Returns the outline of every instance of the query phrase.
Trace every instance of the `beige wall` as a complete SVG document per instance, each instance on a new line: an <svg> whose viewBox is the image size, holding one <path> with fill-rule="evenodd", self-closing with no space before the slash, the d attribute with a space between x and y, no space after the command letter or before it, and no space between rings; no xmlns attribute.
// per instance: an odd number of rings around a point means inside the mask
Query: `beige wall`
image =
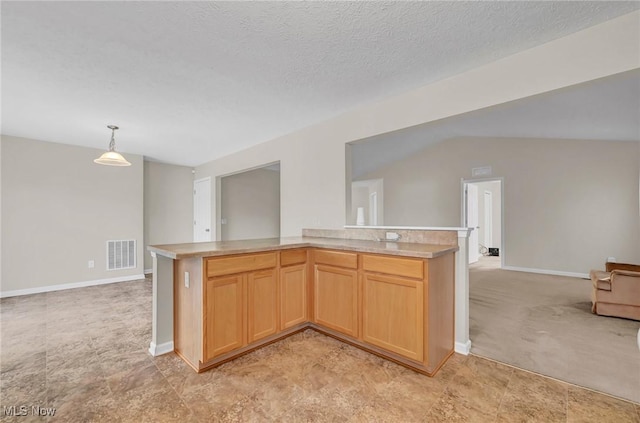
<svg viewBox="0 0 640 423"><path fill-rule="evenodd" d="M2 179L2 243L5 247L2 251L2 292L138 275L143 273L143 161L141 156L126 154L132 166L124 168L102 166L92 163L103 151L93 149L7 136L2 136ZM128 270L106 271L106 240L135 239L137 243L137 268ZM88 260L95 260L95 268L88 269Z"/></svg>
<svg viewBox="0 0 640 423"><path fill-rule="evenodd" d="M401 95L353 110L327 121L204 164L196 168L196 178L221 176L279 161L281 165L281 232L283 236L300 235L302 228L340 228L345 224L346 190L345 143L479 109L630 70L640 68L640 41L637 36L640 16L640 12L635 12L585 30ZM212 186L212 199L216 198L216 187ZM217 218L215 211L212 215L212 224ZM390 191L385 186L385 198Z"/></svg>
<svg viewBox="0 0 640 423"><path fill-rule="evenodd" d="M614 256L620 261L640 262L640 220L638 216L638 142L560 140L483 139L468 138L447 141L426 149L420 153L366 176L370 178L385 178L385 225L453 226L461 224L461 179L471 179L471 168L482 166L492 166L492 177L504 177L505 266L579 273L587 273L592 268L602 268L607 257Z"/></svg>
<svg viewBox="0 0 640 423"><path fill-rule="evenodd" d="M280 237L280 172L276 170L262 169L253 170L221 178L221 206L222 218L226 220L226 224L221 225L222 233L221 240L233 240Z"/></svg>
<svg viewBox="0 0 640 423"><path fill-rule="evenodd" d="M193 238L193 177L192 168L188 167L144 161L144 269L148 270L152 268L152 257L146 249L146 245L177 243L192 242Z"/></svg>

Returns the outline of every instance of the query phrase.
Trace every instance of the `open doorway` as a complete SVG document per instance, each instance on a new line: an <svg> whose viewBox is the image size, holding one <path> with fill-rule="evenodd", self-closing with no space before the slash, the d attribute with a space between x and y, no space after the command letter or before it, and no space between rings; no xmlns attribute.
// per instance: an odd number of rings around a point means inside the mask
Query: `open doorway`
<svg viewBox="0 0 640 423"><path fill-rule="evenodd" d="M207 177L201 179L195 180L193 184L193 209L194 215L193 222L193 242L211 242L211 177Z"/></svg>
<svg viewBox="0 0 640 423"><path fill-rule="evenodd" d="M219 237L221 241L280 237L280 162L222 177L219 181L220 190Z"/></svg>
<svg viewBox="0 0 640 423"><path fill-rule="evenodd" d="M353 225L379 226L384 224L384 204L383 179L372 179L366 180L353 181L351 185L351 208L347 223Z"/></svg>
<svg viewBox="0 0 640 423"><path fill-rule="evenodd" d="M473 180L467 180L463 181L462 193L463 197L463 226L474 228L469 238L469 264L477 263L478 266L494 268L502 268L504 264L504 246L503 241L504 237L503 180L499 179Z"/></svg>

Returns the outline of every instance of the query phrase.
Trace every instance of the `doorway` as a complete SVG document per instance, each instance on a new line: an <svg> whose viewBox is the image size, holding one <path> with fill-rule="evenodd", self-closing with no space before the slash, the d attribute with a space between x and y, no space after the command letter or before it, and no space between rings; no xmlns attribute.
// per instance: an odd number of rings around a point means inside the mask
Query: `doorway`
<svg viewBox="0 0 640 423"><path fill-rule="evenodd" d="M504 227L503 206L504 202L503 179L473 180L462 181L463 209L462 226L474 228L469 237L469 264L481 262L483 266L502 268L504 264Z"/></svg>
<svg viewBox="0 0 640 423"><path fill-rule="evenodd" d="M220 241L251 239L280 237L280 162L225 176L220 178L220 230Z"/></svg>
<svg viewBox="0 0 640 423"><path fill-rule="evenodd" d="M365 180L353 181L351 185L351 209L346 224L353 225L379 226L384 224L384 204L383 179ZM360 209L362 220L358 223L358 209Z"/></svg>
<svg viewBox="0 0 640 423"><path fill-rule="evenodd" d="M211 180L208 176L207 178L199 179L194 181L194 205L193 241L196 242L211 242Z"/></svg>

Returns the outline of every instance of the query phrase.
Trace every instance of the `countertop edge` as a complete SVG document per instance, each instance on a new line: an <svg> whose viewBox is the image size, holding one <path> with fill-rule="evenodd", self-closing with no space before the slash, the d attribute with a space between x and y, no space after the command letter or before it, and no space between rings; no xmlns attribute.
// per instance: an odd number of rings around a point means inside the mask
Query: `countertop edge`
<svg viewBox="0 0 640 423"><path fill-rule="evenodd" d="M316 241L308 241L283 245L279 245L256 247L230 248L223 251L217 250L202 251L189 253L179 253L154 246L148 246L146 250L171 259L179 259L205 257L213 257L229 255L253 253L301 248L320 248L333 250L350 251L362 253L382 254L409 257L422 258L433 258L459 251L458 245L443 245L441 250L430 252L425 252L397 249L397 243L379 242L382 244L390 244L396 247L392 248L385 246L357 246L334 244L326 244Z"/></svg>

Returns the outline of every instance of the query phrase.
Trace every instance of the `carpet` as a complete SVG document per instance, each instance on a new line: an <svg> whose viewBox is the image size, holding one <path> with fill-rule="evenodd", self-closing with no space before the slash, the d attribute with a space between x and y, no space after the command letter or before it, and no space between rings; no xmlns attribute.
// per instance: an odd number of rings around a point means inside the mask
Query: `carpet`
<svg viewBox="0 0 640 423"><path fill-rule="evenodd" d="M472 343L472 354L488 358L604 393L640 403L640 354L636 338L640 325L639 321L593 315L590 311L590 298L591 282L585 279L545 275L502 270L494 267L498 258L483 257L481 261L470 266L470 336Z"/></svg>

